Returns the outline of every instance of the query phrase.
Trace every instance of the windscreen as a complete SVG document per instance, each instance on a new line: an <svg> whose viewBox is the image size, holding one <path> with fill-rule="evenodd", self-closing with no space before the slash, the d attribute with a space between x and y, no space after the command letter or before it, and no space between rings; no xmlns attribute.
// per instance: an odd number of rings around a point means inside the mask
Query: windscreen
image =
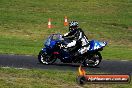
<svg viewBox="0 0 132 88"><path fill-rule="evenodd" d="M61 40L62 36L59 34L53 34L51 35L47 38L47 39L44 44L46 46L50 46L51 40L52 42L55 41Z"/></svg>

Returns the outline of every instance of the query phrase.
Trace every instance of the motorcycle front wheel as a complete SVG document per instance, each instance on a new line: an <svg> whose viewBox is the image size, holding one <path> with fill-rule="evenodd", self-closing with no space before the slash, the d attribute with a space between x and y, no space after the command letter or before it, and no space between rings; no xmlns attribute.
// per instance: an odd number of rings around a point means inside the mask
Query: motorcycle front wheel
<svg viewBox="0 0 132 88"><path fill-rule="evenodd" d="M43 64L47 64L45 65L49 64L53 64L56 60L57 59L52 56L54 55L49 55L45 52L41 51L40 52L38 56L38 61Z"/></svg>
<svg viewBox="0 0 132 88"><path fill-rule="evenodd" d="M102 57L100 53L101 52L98 52L94 54L90 57L86 57L83 63L84 66L89 67L97 67L100 63L102 59Z"/></svg>

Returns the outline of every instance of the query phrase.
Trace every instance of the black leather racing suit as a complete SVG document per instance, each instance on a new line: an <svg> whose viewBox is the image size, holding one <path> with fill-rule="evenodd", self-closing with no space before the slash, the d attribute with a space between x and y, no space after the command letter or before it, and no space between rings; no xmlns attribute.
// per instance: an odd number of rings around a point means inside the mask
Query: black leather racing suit
<svg viewBox="0 0 132 88"><path fill-rule="evenodd" d="M77 48L77 50L86 46L88 46L89 43L88 40L87 36L86 36L81 28L76 28L78 29L71 29L73 30L70 29L68 33L64 34L63 38L64 37L67 37L72 36L73 38L72 42L68 43L66 46L67 48L77 46L79 46L79 48ZM76 52L77 52L77 51L76 50ZM81 51L80 52L81 54Z"/></svg>

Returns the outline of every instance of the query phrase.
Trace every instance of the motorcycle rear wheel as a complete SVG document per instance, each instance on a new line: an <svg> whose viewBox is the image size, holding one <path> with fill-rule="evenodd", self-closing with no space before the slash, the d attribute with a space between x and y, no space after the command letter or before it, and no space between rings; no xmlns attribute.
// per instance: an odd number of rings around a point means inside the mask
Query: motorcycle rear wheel
<svg viewBox="0 0 132 88"><path fill-rule="evenodd" d="M100 53L101 52L99 52L95 53L92 57L88 58L87 56L83 63L84 66L89 67L97 67L100 63L102 59L102 57Z"/></svg>
<svg viewBox="0 0 132 88"><path fill-rule="evenodd" d="M49 64L53 64L56 60L57 59L52 56L54 55L49 55L45 52L41 51L40 52L38 56L38 60L40 63L48 65Z"/></svg>

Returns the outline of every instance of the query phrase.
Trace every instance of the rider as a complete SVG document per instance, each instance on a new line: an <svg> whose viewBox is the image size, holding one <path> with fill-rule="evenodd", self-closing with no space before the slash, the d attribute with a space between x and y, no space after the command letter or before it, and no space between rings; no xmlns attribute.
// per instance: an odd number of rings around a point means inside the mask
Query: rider
<svg viewBox="0 0 132 88"><path fill-rule="evenodd" d="M89 41L88 43L88 39L81 28L80 29L77 21L71 21L69 24L69 32L63 35L63 39L65 37L73 36L73 40L71 42L64 46L65 48L74 47L78 45L82 45L79 47L79 49L80 50L79 53L81 53L81 54L85 52L84 50L86 50L86 46L87 48Z"/></svg>

